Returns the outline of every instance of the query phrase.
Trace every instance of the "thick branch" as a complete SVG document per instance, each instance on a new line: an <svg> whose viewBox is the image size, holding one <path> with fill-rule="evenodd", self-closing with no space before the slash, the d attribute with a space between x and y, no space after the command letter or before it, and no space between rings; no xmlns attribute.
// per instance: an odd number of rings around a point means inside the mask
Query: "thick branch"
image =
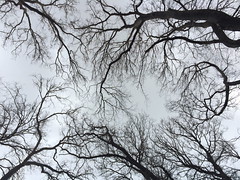
<svg viewBox="0 0 240 180"><path fill-rule="evenodd" d="M146 14L142 14L139 18L143 20L144 21L152 19L168 19L173 18L179 20L184 20L195 21L204 20L210 23L217 24L221 27L222 31L223 30L240 31L240 19L235 17L233 17L223 12L215 10L207 9L196 10L180 11L170 9L167 11L159 11Z"/></svg>
<svg viewBox="0 0 240 180"><path fill-rule="evenodd" d="M142 14L136 21L137 22L139 21L144 22L148 20L157 19L161 19L166 20L172 18L177 20L190 21L192 22L197 21L205 21L207 22L200 24L206 26L207 24L207 27L211 26L213 30L213 31L219 39L219 41L228 47L235 48L240 46L240 40L233 40L228 37L227 36L224 31L224 30L235 31L240 31L240 19L236 17L233 17L223 12L215 10L207 9L197 10L179 11L170 9L167 11L159 11L146 14ZM199 23L192 23L192 27L196 27L195 26L199 27Z"/></svg>

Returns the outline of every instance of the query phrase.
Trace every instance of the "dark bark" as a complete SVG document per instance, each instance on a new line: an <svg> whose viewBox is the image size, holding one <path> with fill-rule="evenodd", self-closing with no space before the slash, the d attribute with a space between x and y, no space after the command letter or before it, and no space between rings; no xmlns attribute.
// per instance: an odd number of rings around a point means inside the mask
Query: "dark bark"
<svg viewBox="0 0 240 180"><path fill-rule="evenodd" d="M18 164L20 165L16 166L12 169L0 179L3 180L7 180L13 176L13 175L17 173L17 171L21 169L24 165L22 164Z"/></svg>
<svg viewBox="0 0 240 180"><path fill-rule="evenodd" d="M144 21L152 19L168 19L173 18L179 20L185 20L194 21L205 20L210 23L217 24L220 26L222 30L239 31L240 31L240 20L239 18L233 17L223 12L215 10L207 9L196 10L180 11L170 9L167 11L162 11L154 12L147 14L142 14L139 18L143 20Z"/></svg>
<svg viewBox="0 0 240 180"><path fill-rule="evenodd" d="M228 47L235 48L240 46L240 40L235 40L231 39L225 34L224 30L233 31L240 31L240 19L236 17L233 17L223 12L215 10L209 9L193 10L183 11L179 11L171 9L167 10L169 11L159 11L146 14L141 14L139 18L137 19L135 24L139 22L144 22L148 20L155 19L162 19L164 20L172 18L178 20L189 21L193 22L200 21L207 21L204 23L189 23L189 27L199 27L200 24L204 28L208 27L212 27L213 31L219 39L219 41Z"/></svg>

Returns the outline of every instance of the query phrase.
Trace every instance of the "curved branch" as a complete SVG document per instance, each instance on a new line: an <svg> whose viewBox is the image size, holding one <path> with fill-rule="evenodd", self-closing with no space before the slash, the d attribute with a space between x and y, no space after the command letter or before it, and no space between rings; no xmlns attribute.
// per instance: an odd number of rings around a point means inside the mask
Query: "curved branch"
<svg viewBox="0 0 240 180"><path fill-rule="evenodd" d="M179 20L184 20L195 21L204 20L210 23L217 24L221 27L222 31L223 30L240 31L240 19L236 17L233 17L223 12L215 10L210 9L192 10L185 11L181 11L170 9L167 11L158 11L146 14L142 14L139 18L143 20L144 21L155 19L169 19L171 18Z"/></svg>
<svg viewBox="0 0 240 180"><path fill-rule="evenodd" d="M233 48L240 47L240 39L236 40L233 40L226 36L226 35L223 30L238 31L240 31L240 18L234 17L231 16L223 12L215 10L209 9L195 10L181 11L170 9L167 11L159 11L140 15L136 22L141 20L141 22L144 22L150 20L156 19L160 19L167 20L171 18L178 20L191 21L201 21L203 20L207 22L203 23L192 23L191 27L199 27L200 24L202 27L211 25L213 29L213 31L219 39L219 42L224 44L225 46Z"/></svg>

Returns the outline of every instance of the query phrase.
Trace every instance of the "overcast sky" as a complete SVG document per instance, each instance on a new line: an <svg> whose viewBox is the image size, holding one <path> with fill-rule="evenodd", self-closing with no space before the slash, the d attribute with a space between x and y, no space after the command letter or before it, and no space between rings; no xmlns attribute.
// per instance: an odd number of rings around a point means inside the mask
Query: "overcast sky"
<svg viewBox="0 0 240 180"><path fill-rule="evenodd" d="M43 77L50 78L55 76L55 73L48 68L40 65L39 63L32 63L30 57L27 57L22 54L16 56L10 52L13 47L9 46L10 47L4 47L4 49L1 45L0 50L1 57L0 64L0 78L5 82L9 83L13 83L17 82L22 86L24 91L28 97L33 98L37 96L35 89L32 84L32 75L41 74ZM167 113L165 105L168 98L171 94L169 92L168 94L159 92L159 88L157 83L153 80L149 78L145 82L144 87L147 99L145 99L143 94L142 94L140 89L133 88L129 90L133 93L132 103L136 106L136 112L145 112L150 115L150 117L157 120L166 118L168 114ZM233 113L228 114L232 114L229 119L223 122L229 129L226 134L230 138L237 134L238 130L240 127L240 112L237 107L237 111L233 110ZM40 179L39 176L33 173L33 175L26 179L30 179L34 178L35 180Z"/></svg>

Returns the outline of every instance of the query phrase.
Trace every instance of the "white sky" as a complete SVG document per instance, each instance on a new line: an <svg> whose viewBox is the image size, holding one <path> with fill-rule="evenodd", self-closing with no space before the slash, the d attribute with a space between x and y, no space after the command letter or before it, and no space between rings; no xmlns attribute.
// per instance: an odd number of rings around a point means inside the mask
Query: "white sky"
<svg viewBox="0 0 240 180"><path fill-rule="evenodd" d="M31 58L27 57L22 54L18 56L13 55L11 52L11 47L0 47L0 78L5 82L9 83L13 83L18 82L23 88L27 95L31 98L35 98L36 95L33 90L32 81L32 75L36 74L40 74L46 77L53 77L54 73L46 67L43 67L37 63L31 63ZM166 101L165 101L168 97L164 94L160 95L159 90L160 89L156 83L152 79L147 79L144 86L146 95L147 95L148 99L145 99L140 89L136 90L134 87L132 91L133 95L133 102L136 106L136 111L145 112L150 115L151 118L158 120L164 118L168 115L165 106ZM226 121L222 124L226 125L229 129L226 134L229 138L235 136L237 132L240 127L240 110L236 110L238 111L232 113L232 118ZM35 179L35 180L39 179L39 175L33 173L30 177L25 179Z"/></svg>
<svg viewBox="0 0 240 180"><path fill-rule="evenodd" d="M37 75L40 74L44 77L52 77L53 75L49 69L40 65L39 63L32 63L30 58L26 56L23 55L25 54L20 54L17 56L12 54L11 51L11 47L4 47L4 49L1 45L0 50L0 78L1 78L3 82L12 83L10 84L18 82L24 89L28 95L31 95L33 82L32 84L33 75Z"/></svg>
<svg viewBox="0 0 240 180"><path fill-rule="evenodd" d="M45 67L41 67L40 65L35 63L31 63L30 59L22 55L15 57L12 55L10 51L1 47L0 50L1 57L0 64L0 76L4 82L11 83L18 82L23 88L25 92L29 98L36 98L35 87L32 86L32 75L38 73L36 74L41 74L45 77L52 77L53 75L49 69ZM158 86L154 80L149 79L145 81L144 89L147 96L146 100L142 93L140 89L133 88L132 92L134 97L132 98L133 102L136 106L136 111L142 112L146 112L152 118L159 120L167 117L167 112L165 107L166 99L168 99L165 94L160 95ZM239 109L235 112L229 113L231 118L225 120L223 123L229 129L226 133L226 138L236 137L238 134L240 126L240 111ZM33 171L29 174L26 174L26 180L34 179L36 180L41 179L40 172Z"/></svg>

